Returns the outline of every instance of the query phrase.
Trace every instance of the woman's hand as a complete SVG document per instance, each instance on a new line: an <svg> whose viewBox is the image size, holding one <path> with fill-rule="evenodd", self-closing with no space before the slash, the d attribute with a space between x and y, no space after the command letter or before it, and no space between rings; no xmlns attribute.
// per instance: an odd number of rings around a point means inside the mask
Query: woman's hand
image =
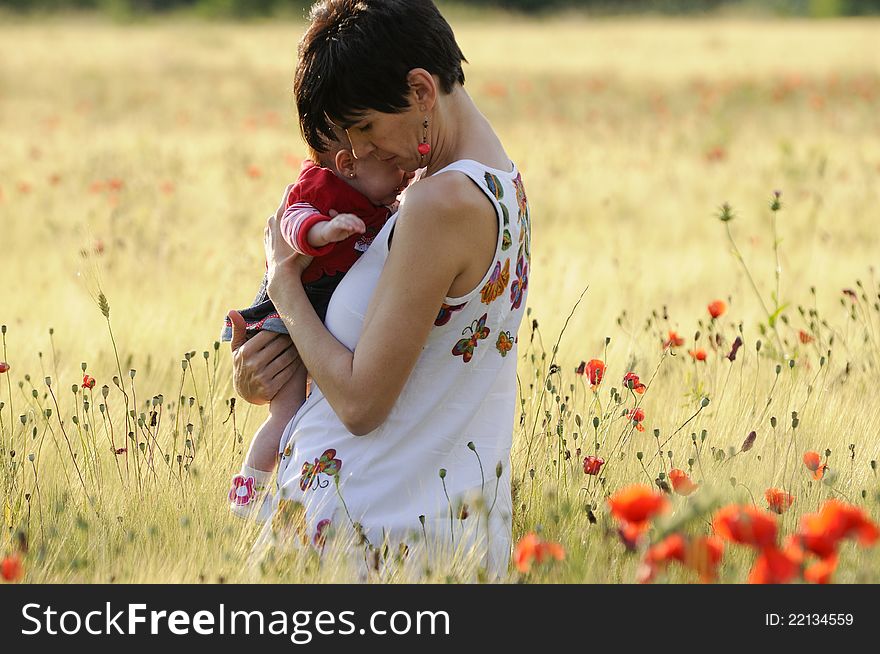
<svg viewBox="0 0 880 654"><path fill-rule="evenodd" d="M233 330L231 345L233 360L233 384L236 391L244 400L252 404L260 405L268 403L303 364L289 336L265 331L261 331L248 340L246 336L244 318L237 311L231 311L228 315L232 322Z"/></svg>
<svg viewBox="0 0 880 654"><path fill-rule="evenodd" d="M267 291L271 299L274 290L291 283L300 283L302 273L312 261L312 257L295 252L283 238L280 228L280 222L286 208L287 198L293 185L289 185L286 189L284 195L275 215L269 217L264 232L264 245L266 258L268 282Z"/></svg>

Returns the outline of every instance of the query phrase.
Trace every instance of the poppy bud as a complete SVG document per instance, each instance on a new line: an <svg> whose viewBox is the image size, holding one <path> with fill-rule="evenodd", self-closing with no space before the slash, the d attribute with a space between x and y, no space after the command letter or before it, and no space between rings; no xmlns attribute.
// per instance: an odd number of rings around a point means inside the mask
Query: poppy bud
<svg viewBox="0 0 880 654"><path fill-rule="evenodd" d="M495 472L496 474L496 478L500 478L502 474L503 467L501 461L499 461L496 466Z"/></svg>
<svg viewBox="0 0 880 654"><path fill-rule="evenodd" d="M445 479L446 475L446 471L447 472L445 468L440 468L439 471L439 475L440 479Z"/></svg>

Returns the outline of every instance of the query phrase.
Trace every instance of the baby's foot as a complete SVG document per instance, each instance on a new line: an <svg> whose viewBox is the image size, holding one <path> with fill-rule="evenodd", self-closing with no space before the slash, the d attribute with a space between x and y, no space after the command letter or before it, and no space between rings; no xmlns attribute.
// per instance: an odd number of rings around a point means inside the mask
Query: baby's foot
<svg viewBox="0 0 880 654"><path fill-rule="evenodd" d="M232 477L232 486L228 494L230 511L236 516L244 518L252 518L261 522L267 520L271 512L272 498L268 490L268 485L272 475L271 471L261 471L245 466L240 473Z"/></svg>

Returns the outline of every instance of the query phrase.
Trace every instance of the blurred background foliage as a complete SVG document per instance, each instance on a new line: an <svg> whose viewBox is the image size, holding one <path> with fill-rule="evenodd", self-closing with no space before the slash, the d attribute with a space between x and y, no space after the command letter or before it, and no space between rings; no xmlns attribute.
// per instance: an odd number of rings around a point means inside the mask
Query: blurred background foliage
<svg viewBox="0 0 880 654"><path fill-rule="evenodd" d="M564 10L576 10L599 15L614 15L636 13L679 15L724 13L728 15L733 13L812 17L816 18L880 14L880 0L597 0L468 0L455 2L438 2L447 9L498 9L517 12L536 13ZM256 17L273 15L302 16L313 2L309 0L0 0L0 11L19 13L43 13L59 11L76 11L99 12L118 18L128 18L160 13L186 13L208 17Z"/></svg>

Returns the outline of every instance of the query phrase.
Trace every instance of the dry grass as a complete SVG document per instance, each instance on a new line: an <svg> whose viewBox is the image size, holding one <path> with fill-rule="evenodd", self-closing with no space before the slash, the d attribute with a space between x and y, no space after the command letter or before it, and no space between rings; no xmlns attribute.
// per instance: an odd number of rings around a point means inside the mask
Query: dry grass
<svg viewBox="0 0 880 654"><path fill-rule="evenodd" d="M695 498L762 503L768 485L790 488L798 500L780 522L786 534L826 496L845 496L877 516L878 419L870 404L880 362L876 260L880 199L880 62L875 55L876 21L806 22L572 21L455 24L469 66L467 87L493 123L527 182L533 219L535 255L528 302L539 333L523 324L520 355L525 418L515 435L516 537L538 525L568 548L567 561L533 575L547 581L633 581L637 563L611 533L602 494L694 460L692 474L703 486ZM227 401L232 396L228 350L213 350L225 310L248 302L263 270L261 227L305 153L296 131L289 91L299 24L211 25L181 22L129 28L73 20L0 27L0 321L8 326L3 357L13 368L0 377L2 432L4 456L2 552L20 528L29 534L28 581L234 581L252 578L243 561L255 534L227 515L221 499L235 461ZM773 331L758 332L766 317L713 212L725 200L738 211L730 227L767 305L776 286L770 192L784 191L778 222L784 350L777 379ZM165 395L158 441L172 465L156 454L154 474L145 460L109 454L125 433L124 397L111 380L117 374L131 396L129 369L135 369L136 417L154 395ZM580 359L604 358L609 368L599 396L606 412L598 432L606 460L604 483L584 475L574 448L592 449L591 394L573 371ZM608 393L629 369L652 381L643 399L646 432L628 431ZM878 581L878 553L845 546L837 581ZM309 580L346 578L333 564L317 568L313 561L272 570L265 579ZM805 449L831 450L832 484L811 483L800 461ZM84 360L98 381L88 418L71 392ZM562 370L546 381L553 347L565 318L586 284L589 289L561 340L556 360ZM721 580L741 581L751 558L731 548ZM235 427L247 440L263 414L238 404ZM714 453L736 448L753 428L759 435L754 449L721 462ZM119 363L96 300L99 285L108 298ZM672 357L661 353L667 329L675 329L688 340ZM190 422L196 457L188 472L178 466ZM710 327L705 304L719 297L728 301L728 312ZM842 291L858 279L866 291L854 314ZM703 396L712 402L663 446L663 456L648 463L662 442L696 411ZM709 361L697 364L687 354L699 328ZM109 440L98 408L104 383L114 434ZM741 325L745 346L733 365L724 356ZM689 516L701 502L677 499L675 517ZM45 377L50 377L71 446L67 445ZM76 409L95 428L82 434L71 421ZM707 345L709 331L724 339L717 351ZM181 371L183 352L195 352L189 371ZM698 457L690 439L707 431ZM807 346L797 341L800 328L816 339ZM590 525L585 504L593 504L599 523ZM100 461L92 472L86 462L94 450ZM186 402L176 417L181 385ZM688 529L706 530L695 516ZM572 459L556 463L566 448Z"/></svg>

